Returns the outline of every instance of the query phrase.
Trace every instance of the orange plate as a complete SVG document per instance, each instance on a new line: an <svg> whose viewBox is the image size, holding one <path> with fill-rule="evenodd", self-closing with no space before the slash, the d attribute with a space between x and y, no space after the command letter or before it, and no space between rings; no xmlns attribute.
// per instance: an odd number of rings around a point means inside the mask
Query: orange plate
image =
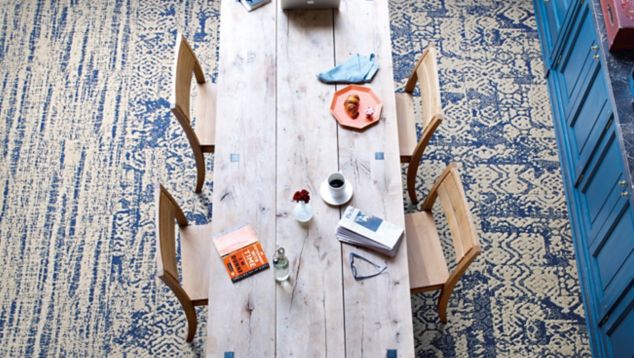
<svg viewBox="0 0 634 358"><path fill-rule="evenodd" d="M330 111L341 126L362 130L371 125L376 123L380 117L382 106L382 102L370 87L355 85L349 85L338 91L334 94L330 107ZM359 112L359 116L355 119L349 116L344 107L344 103L347 97L354 94L358 95L360 99ZM374 108L374 113L369 119L366 115L365 112L368 107Z"/></svg>

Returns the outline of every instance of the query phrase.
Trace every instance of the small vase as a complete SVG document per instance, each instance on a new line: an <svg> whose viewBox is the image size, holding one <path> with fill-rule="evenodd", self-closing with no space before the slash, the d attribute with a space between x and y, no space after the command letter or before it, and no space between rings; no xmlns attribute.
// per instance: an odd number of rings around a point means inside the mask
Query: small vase
<svg viewBox="0 0 634 358"><path fill-rule="evenodd" d="M311 220L312 217L314 212L312 206L309 204L302 201L298 201L300 202L297 202L294 208L293 213L296 219L300 222L305 223Z"/></svg>

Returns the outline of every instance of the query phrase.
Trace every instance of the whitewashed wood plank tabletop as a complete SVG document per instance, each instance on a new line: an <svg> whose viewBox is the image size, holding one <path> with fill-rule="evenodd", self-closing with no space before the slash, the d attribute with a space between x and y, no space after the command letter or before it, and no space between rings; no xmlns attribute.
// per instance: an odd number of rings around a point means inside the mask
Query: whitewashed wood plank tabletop
<svg viewBox="0 0 634 358"><path fill-rule="evenodd" d="M256 231L265 252L270 256L275 251L276 193L275 167L276 107L276 56L275 52L276 10L275 6L266 6L249 15L239 3L230 0L221 2L220 59L218 66L218 84L216 138L216 149L214 157L213 229L214 236L243 224L250 224ZM216 252L212 252L212 260L207 328L207 355L211 357L223 357L225 352L233 351L237 357L272 357L275 353L275 287L272 269L264 271L251 278L233 284L227 274L220 258Z"/></svg>
<svg viewBox="0 0 634 358"><path fill-rule="evenodd" d="M333 10L317 10L313 11L294 11L278 15L277 61L277 193L278 218L277 223L277 245L286 248L292 263L291 268L292 275L288 283L277 286L277 327L276 352L279 357L345 357L341 253L341 244L332 236L339 219L339 209L327 205L319 197L319 186L328 174L338 171L337 124L330 115L327 104L334 93L334 87L317 82L315 74L334 65L333 52ZM292 215L293 205L290 201L294 191L305 187L313 194L310 203L315 212L312 220L306 225L300 224Z"/></svg>
<svg viewBox="0 0 634 358"><path fill-rule="evenodd" d="M370 85L384 103L380 122L362 132L339 130L339 160L342 171L355 187L355 193L351 204L371 214L384 218L393 223L404 226L403 200L394 91L389 20L388 2L377 0L342 0L339 11L335 12L335 57L338 65L357 52L364 55L375 53L380 68ZM404 239L395 258L389 259L343 244L343 256L344 266L349 267L348 253L352 251L356 252L363 251L365 256L376 262L382 262L388 265L387 272L372 279L359 282L355 281L349 269L344 269L344 290L347 357L384 357L387 349L397 349L399 357L414 357L414 349L406 245Z"/></svg>
<svg viewBox="0 0 634 358"><path fill-rule="evenodd" d="M234 0L222 0L221 11L217 127L213 204L214 234L218 234L242 224L252 224L270 261L277 246L285 246L291 263L291 279L283 284L275 284L272 268L235 284L231 283L216 252L212 252L213 259L208 312L207 357L223 357L225 352L234 352L237 357L385 357L387 349L398 349L398 357L414 357L414 348L405 241L401 245L397 257L393 259L338 243L334 234L341 211L325 204L319 197L319 186L330 172L341 170L356 188L351 204L400 225L404 224L388 11L387 2L375 0L342 0L339 10L282 11L277 0L249 14ZM316 78L316 74L346 60L357 52L363 55L375 52L381 67L371 86L383 101L382 120L361 133L340 128L327 109L336 87L322 84ZM388 272L366 281L355 281L350 272L348 256L350 250L388 265ZM292 216L292 193L302 188L310 189L315 216L308 225L301 225Z"/></svg>

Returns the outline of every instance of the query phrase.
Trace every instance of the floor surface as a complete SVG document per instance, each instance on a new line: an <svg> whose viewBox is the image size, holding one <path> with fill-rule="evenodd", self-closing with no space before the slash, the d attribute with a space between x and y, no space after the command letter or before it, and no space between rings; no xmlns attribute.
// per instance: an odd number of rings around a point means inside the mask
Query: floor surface
<svg viewBox="0 0 634 358"><path fill-rule="evenodd" d="M94 2L29 0L0 2L0 231L0 357L51 356L101 357L108 356L198 356L204 351L206 309L199 310L200 327L193 345L184 342L186 319L174 295L156 278L153 185L157 179L179 196L189 219L202 224L212 217L212 179L207 180L202 196L193 194L195 175L193 157L181 128L169 112L169 92L176 30L182 29L191 42L207 74L214 73L219 2L120 1ZM436 315L434 294L412 296L417 356L558 357L589 356L585 325L538 39L530 1L390 0L395 78L399 90L422 48L431 42L438 47L443 106L447 115L424 160L417 188L424 194L447 161L459 162L467 195L475 216L483 252L457 288L449 306L449 324L441 325Z"/></svg>

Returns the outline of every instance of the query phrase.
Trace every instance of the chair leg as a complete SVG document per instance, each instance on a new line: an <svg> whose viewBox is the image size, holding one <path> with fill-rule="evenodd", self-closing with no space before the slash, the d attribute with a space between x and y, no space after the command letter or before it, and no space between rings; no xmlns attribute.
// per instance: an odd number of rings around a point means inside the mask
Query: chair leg
<svg viewBox="0 0 634 358"><path fill-rule="evenodd" d="M201 173L201 169L198 169L197 174L197 180L196 184L195 193L201 193L203 185L204 185L204 179L205 175L204 170L203 168Z"/></svg>
<svg viewBox="0 0 634 358"><path fill-rule="evenodd" d="M411 201L413 205L416 205L418 202L416 195L416 192L415 183L411 185L408 185L408 193Z"/></svg>
<svg viewBox="0 0 634 358"><path fill-rule="evenodd" d="M196 193L200 193L204 184L205 176L205 161L204 157L201 152L198 157L197 153L196 152L195 154L196 158L197 175L197 179L195 191Z"/></svg>
<svg viewBox="0 0 634 358"><path fill-rule="evenodd" d="M192 342L196 332L197 328L197 319L195 310L193 306L189 306L191 307L185 308L185 312L188 324L188 332L186 340L188 342Z"/></svg>
<svg viewBox="0 0 634 358"><path fill-rule="evenodd" d="M406 181L408 194L413 205L415 206L418 202L416 195L416 172L420 164L409 161L405 163L409 165L407 166ZM402 161L404 157L402 155L400 160ZM411 161L411 156L409 158Z"/></svg>
<svg viewBox="0 0 634 358"><path fill-rule="evenodd" d="M448 303L451 293L452 290L448 290L444 288L441 291L438 304L438 312L441 322L446 323L447 323L447 309Z"/></svg>

